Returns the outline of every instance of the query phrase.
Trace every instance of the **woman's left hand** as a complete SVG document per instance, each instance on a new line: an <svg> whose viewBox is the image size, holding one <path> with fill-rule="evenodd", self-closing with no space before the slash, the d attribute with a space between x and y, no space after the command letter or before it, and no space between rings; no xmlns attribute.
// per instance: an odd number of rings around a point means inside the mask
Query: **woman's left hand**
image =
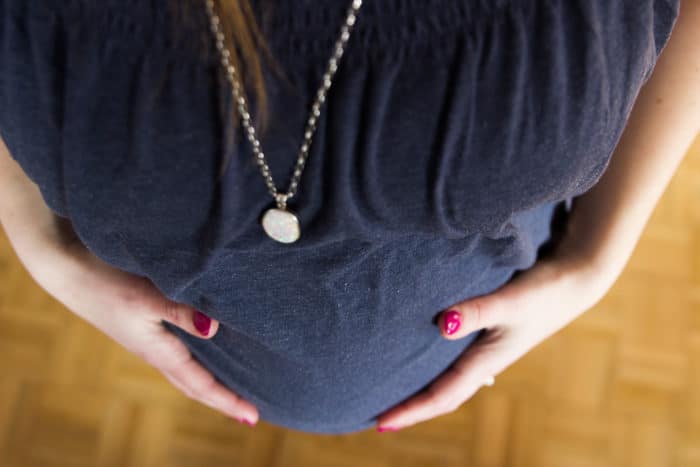
<svg viewBox="0 0 700 467"><path fill-rule="evenodd" d="M493 378L539 343L565 326L600 300L612 285L622 269L594 267L593 262L572 254L555 256L540 260L527 270L521 271L510 281L494 292L460 302L442 312L437 321L444 338L451 340L459 339L481 329L487 329L451 366L424 390L380 415L377 426L379 431L400 429L456 410L493 376ZM459 322L460 326L449 335L445 329L445 322L454 327Z"/></svg>

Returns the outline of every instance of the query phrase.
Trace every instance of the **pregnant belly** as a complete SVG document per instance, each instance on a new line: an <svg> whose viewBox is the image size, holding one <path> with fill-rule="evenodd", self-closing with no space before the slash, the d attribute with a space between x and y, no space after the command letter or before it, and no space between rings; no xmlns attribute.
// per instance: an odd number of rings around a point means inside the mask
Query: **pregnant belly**
<svg viewBox="0 0 700 467"><path fill-rule="evenodd" d="M367 346L360 335L352 346L328 349L327 358L299 362L265 350L263 345L251 342L222 326L212 340L201 340L165 323L174 332L186 343L195 357L225 385L257 407L262 421L306 432L335 434L359 431L374 426L378 415L422 389L445 370L478 337L478 332L458 341L449 341L441 337L437 330L429 336L417 337L417 333L395 334L381 346Z"/></svg>
<svg viewBox="0 0 700 467"><path fill-rule="evenodd" d="M399 311L360 309L342 315L326 309L327 320L319 320L310 312L294 317L280 312L274 326L266 319L259 320L243 329L221 321L217 334L211 340L201 340L165 322L167 327L181 338L196 358L225 385L257 407L262 420L284 427L315 433L348 433L372 427L381 413L423 389L448 368L478 336L478 331L463 339L452 341L443 338L433 321L439 312L454 303L491 291L505 283L513 272L513 268L491 268L479 275L478 280L461 282L461 292L438 280L414 285L414 293L393 302ZM428 304L436 295L443 295L436 303Z"/></svg>
<svg viewBox="0 0 700 467"><path fill-rule="evenodd" d="M198 360L229 388L258 407L261 419L283 427L317 433L346 433L370 428L382 413L421 390L445 371L479 335L479 331L455 341L444 339L434 321L439 313L464 300L493 292L502 287L516 271L529 269L536 261L538 248L551 238L550 222L556 203L550 203L512 217L497 239L477 236L461 239L414 237L370 245L358 241L334 242L299 255L286 254L273 257L264 250L236 252L209 263L209 270L192 283L180 301L192 304L221 322L216 336L204 341L165 322L166 326L180 337Z"/></svg>

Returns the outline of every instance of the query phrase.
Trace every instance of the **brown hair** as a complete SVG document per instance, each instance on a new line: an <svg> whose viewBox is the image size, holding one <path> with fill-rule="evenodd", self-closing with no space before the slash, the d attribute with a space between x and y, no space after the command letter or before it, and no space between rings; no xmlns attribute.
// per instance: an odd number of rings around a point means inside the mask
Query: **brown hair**
<svg viewBox="0 0 700 467"><path fill-rule="evenodd" d="M247 107L251 115L251 123L255 130L256 137L259 141L267 128L269 115L267 107L268 101L263 76L263 58L268 59L266 63L270 65L269 70L281 77L285 82L289 83L278 63L275 61L258 24L249 0L214 0L214 9L220 20L220 27L225 37L225 44L230 53L229 61L235 67L238 80L241 84ZM181 26L192 21L196 14L201 14L205 7L204 0L171 0L168 4L177 19L176 25ZM199 39L203 51L209 48L216 53L216 60L221 68L220 72L225 76L225 72L220 62L220 56L214 44L214 39L207 14L207 25ZM236 128L240 125L240 116L237 103L232 98L233 112L233 122L226 122ZM259 2L263 16L261 20L265 20L265 15L271 13L270 7L265 8L265 0L255 0ZM220 170L219 179L223 174L228 160L223 160ZM251 107L251 95L255 100L255 112ZM228 78L225 83L230 87ZM182 27L181 32L187 28Z"/></svg>
<svg viewBox="0 0 700 467"><path fill-rule="evenodd" d="M271 60L271 64L275 63L257 23L251 7L250 0L214 0L215 9L221 21L221 26L224 33L226 46L231 53L230 61L236 69L238 77L242 84L243 89L252 88L255 93L255 98L259 108L257 116L250 115L256 130L266 127L268 118L267 103L267 97L263 79L261 58L258 52L258 47L265 53L265 57ZM238 124L237 104L233 102L236 109L234 120L234 125ZM247 103L250 94L245 93Z"/></svg>

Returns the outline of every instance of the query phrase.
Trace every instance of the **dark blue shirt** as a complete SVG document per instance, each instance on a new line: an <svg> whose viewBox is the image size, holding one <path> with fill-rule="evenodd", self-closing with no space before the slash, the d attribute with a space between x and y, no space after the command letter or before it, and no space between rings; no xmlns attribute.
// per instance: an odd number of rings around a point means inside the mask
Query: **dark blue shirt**
<svg viewBox="0 0 700 467"><path fill-rule="evenodd" d="M455 341L443 339L433 319L452 304L497 290L518 272L530 268L555 241L575 197L589 190L605 171L637 96L669 36L679 9L676 0L365 0L320 115L298 191L288 204L301 221L301 239L289 245L273 241L261 230L260 215L274 204L241 126L233 127L231 90L210 35L204 1L178 2L190 9L189 21L162 0L79 1L0 0L0 132L13 156L37 185L54 213L70 219L86 247L113 266L150 279L169 298L200 309L222 323L214 339L204 341L166 323L217 378L258 407L262 420L297 430L338 434L371 427L379 414L424 388L447 368L479 334ZM279 191L287 190L311 107L350 1L297 0L273 2L263 17L260 1L252 2L272 51L287 76L286 82L264 67L272 120L260 143Z"/></svg>

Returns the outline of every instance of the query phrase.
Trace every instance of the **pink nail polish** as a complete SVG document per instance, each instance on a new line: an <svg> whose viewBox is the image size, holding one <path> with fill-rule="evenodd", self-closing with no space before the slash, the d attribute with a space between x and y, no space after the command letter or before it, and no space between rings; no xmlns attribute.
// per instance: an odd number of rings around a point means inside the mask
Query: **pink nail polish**
<svg viewBox="0 0 700 467"><path fill-rule="evenodd" d="M202 335L207 336L209 332L211 323L211 319L207 316L202 313L198 310L195 310L193 316L193 323L195 327Z"/></svg>
<svg viewBox="0 0 700 467"><path fill-rule="evenodd" d="M390 431L397 431L401 428L389 427L377 427L377 431L381 433L381 432Z"/></svg>
<svg viewBox="0 0 700 467"><path fill-rule="evenodd" d="M249 425L250 426L255 426L255 424L254 424L248 420L243 418L233 417L234 418L240 423Z"/></svg>
<svg viewBox="0 0 700 467"><path fill-rule="evenodd" d="M445 314L444 321L444 331L449 335L454 334L459 328L461 324L461 317L458 311L454 310L450 310Z"/></svg>

